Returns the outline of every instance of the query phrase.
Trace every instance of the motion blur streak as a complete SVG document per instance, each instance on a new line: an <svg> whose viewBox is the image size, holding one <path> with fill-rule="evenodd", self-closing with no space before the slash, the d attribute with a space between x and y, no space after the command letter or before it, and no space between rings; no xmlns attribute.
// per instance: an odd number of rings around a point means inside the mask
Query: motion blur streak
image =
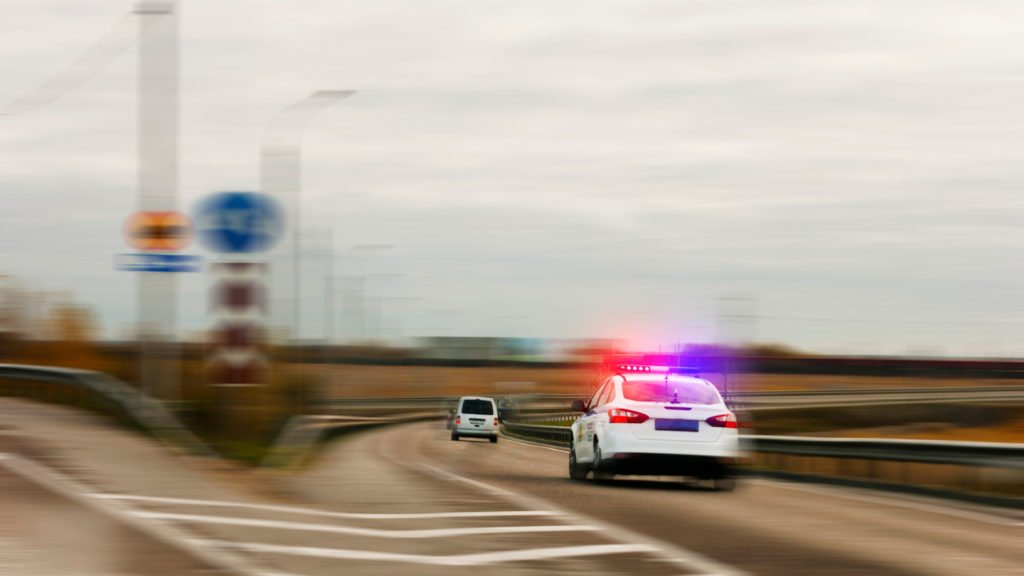
<svg viewBox="0 0 1024 576"><path fill-rule="evenodd" d="M102 0L1 0L0 13L0 340L0 576L337 576L549 576L1024 576L1024 273L1024 161L1024 2L1001 0L606 0Z"/></svg>

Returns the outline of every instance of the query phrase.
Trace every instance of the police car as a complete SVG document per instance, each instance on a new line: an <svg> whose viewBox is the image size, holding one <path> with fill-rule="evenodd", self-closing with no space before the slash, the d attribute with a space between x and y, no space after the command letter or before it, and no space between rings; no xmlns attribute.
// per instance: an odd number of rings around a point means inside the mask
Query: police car
<svg viewBox="0 0 1024 576"><path fill-rule="evenodd" d="M684 476L713 481L717 490L732 490L735 486L733 464L740 456L737 417L728 408L715 386L686 369L640 365L618 366L616 374L604 380L590 399L573 401L573 410L585 413L572 424L572 439L569 455L569 477L581 481L591 472L596 481L609 480L616 474L672 476Z"/></svg>

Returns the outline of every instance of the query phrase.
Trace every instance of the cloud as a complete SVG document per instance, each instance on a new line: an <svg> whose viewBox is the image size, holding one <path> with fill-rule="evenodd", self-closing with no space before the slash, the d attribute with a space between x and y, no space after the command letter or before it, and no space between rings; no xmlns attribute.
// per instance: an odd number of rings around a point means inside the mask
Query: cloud
<svg viewBox="0 0 1024 576"><path fill-rule="evenodd" d="M900 352L908 348L1005 352L1022 336L990 321L1015 304L1021 182L1021 67L1021 6L992 2L843 2L585 2L373 2L233 0L182 4L181 205L185 209L210 190L255 188L259 180L259 145L267 121L277 111L319 89L358 89L360 94L321 113L305 132L303 220L311 229L333 229L340 253L355 244L378 241L397 245L384 260L407 274L402 284L423 299L409 309L466 308L465 329L494 330L493 310L530 317L519 330L544 336L612 335L627 323L636 342L674 341L687 321L712 333L716 297L731 293L755 294L765 317L757 337L828 350L855 341L869 352ZM75 288L113 327L132 321L133 282L108 264L120 245L120 224L135 206L135 56L130 52L67 97L29 115L0 120L0 182L8 202L0 237L5 270L49 286ZM72 60L131 7L125 2L15 1L0 27L0 48L21 56L0 61L0 97L14 98ZM182 278L182 326L190 330L205 325L203 277ZM948 319L971 324L986 344L970 348L953 329L922 331L916 321ZM817 324L787 319L806 316L867 319L866 324ZM409 325L442 332L443 314Z"/></svg>

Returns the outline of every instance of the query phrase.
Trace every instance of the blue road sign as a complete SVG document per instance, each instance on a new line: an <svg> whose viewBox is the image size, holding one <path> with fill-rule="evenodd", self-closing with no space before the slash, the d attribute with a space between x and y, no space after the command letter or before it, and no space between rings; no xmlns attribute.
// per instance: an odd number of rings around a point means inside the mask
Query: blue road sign
<svg viewBox="0 0 1024 576"><path fill-rule="evenodd" d="M167 273L190 272L197 272L201 269L202 263L201 257L193 255L157 253L135 253L133 254L120 254L115 257L115 267L121 271L144 272L163 272Z"/></svg>
<svg viewBox="0 0 1024 576"><path fill-rule="evenodd" d="M248 253L267 251L281 235L284 225L282 211L276 201L264 194L253 192L218 192L200 202L195 211L194 219L200 242L210 251L218 253Z"/></svg>

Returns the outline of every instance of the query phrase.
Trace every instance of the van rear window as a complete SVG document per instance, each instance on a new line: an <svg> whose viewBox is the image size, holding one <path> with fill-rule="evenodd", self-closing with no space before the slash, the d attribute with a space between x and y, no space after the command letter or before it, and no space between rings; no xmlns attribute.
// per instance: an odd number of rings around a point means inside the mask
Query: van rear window
<svg viewBox="0 0 1024 576"><path fill-rule="evenodd" d="M493 415L493 405L490 401L484 400L467 399L463 401L461 413L465 414L486 415Z"/></svg>

